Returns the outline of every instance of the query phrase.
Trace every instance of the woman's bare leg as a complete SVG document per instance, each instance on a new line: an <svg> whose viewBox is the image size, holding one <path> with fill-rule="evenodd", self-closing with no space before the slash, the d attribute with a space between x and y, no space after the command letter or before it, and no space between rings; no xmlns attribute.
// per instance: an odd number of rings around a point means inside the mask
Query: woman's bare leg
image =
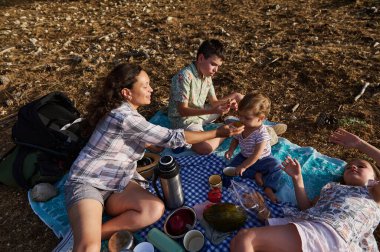
<svg viewBox="0 0 380 252"><path fill-rule="evenodd" d="M107 239L114 233L121 230L135 231L150 225L160 219L164 212L165 208L163 202L158 198L144 189L135 182L130 182L125 190L120 193L114 193L106 200L105 207L106 213L115 217L103 224L101 232L102 239Z"/></svg>
<svg viewBox="0 0 380 252"><path fill-rule="evenodd" d="M90 251L99 252L101 247L101 234L102 218L103 206L99 201L91 199L83 199L78 202L69 209L68 212L70 223L73 231L74 239L74 244L73 251Z"/></svg>
<svg viewBox="0 0 380 252"><path fill-rule="evenodd" d="M263 251L274 252L272 251L281 252L298 252L302 251L302 246L300 237L298 233L297 229L294 224L286 224L288 225L270 226L256 228L246 229L241 230L232 240L230 246L231 252L246 252Z"/></svg>

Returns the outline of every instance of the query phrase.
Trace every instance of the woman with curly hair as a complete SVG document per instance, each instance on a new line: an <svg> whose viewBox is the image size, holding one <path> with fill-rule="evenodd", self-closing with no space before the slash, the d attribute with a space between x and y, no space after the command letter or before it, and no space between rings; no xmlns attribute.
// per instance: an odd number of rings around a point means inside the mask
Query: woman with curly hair
<svg viewBox="0 0 380 252"><path fill-rule="evenodd" d="M173 130L149 123L137 110L141 106L150 104L152 91L148 75L140 66L132 64L120 64L111 71L96 98L92 100L88 108L88 128L86 132L92 132L91 137L74 162L65 185L65 193L66 205L74 237L74 251L100 251L101 239L107 239L114 233L121 230L135 231L152 224L160 218L164 211L164 205L162 201L144 188L145 181L136 171L137 163L143 156L146 147L150 145L173 148L200 142L217 137L227 137L241 132L243 127L236 129L225 125L213 131L199 132L185 131L181 129ZM103 210L113 218L103 223L102 216Z"/></svg>

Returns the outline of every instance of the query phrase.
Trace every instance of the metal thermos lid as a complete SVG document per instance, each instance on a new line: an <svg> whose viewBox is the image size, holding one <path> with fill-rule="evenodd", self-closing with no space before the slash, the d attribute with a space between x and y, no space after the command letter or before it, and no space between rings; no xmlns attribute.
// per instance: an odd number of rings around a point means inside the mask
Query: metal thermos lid
<svg viewBox="0 0 380 252"><path fill-rule="evenodd" d="M159 166L161 172L171 172L176 169L176 164L174 158L171 156L164 156L160 159Z"/></svg>

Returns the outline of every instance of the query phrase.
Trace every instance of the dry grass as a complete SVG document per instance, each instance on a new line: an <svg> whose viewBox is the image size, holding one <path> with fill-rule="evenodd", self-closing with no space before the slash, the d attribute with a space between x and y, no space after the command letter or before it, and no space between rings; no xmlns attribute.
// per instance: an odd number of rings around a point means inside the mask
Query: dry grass
<svg viewBox="0 0 380 252"><path fill-rule="evenodd" d="M72 1L0 1L0 74L4 81L0 85L0 100L1 154L11 147L10 129L15 119L14 115L20 106L46 93L57 90L65 91L75 102L78 108L83 112L90 96L96 89L96 85L114 65L128 60L140 63L148 70L155 90L152 104L141 112L148 117L167 104L170 79L178 70L195 58L195 51L202 40L208 38L220 38L228 47L227 59L214 80L217 92L220 96L232 91L246 92L257 88L271 97L273 105L270 120L286 122L289 127L285 137L298 144L312 146L323 153L346 159L358 154L353 151L343 149L326 142L331 128L316 128L314 121L321 112L333 113L348 128L376 146L380 146L379 132L380 78L380 22L379 1L324 0L320 1L240 0L176 1L166 0L124 1L94 0ZM1 250L50 251L59 241L32 212L27 202L25 191L0 186L1 205L0 230L0 246ZM366 81L372 84L355 104L353 100ZM297 103L301 104L293 114L291 109Z"/></svg>

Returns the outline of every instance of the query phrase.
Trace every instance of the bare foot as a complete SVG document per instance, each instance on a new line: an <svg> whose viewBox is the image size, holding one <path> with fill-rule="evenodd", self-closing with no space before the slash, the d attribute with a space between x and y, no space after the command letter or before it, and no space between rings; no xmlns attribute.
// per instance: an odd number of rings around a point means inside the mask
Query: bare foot
<svg viewBox="0 0 380 252"><path fill-rule="evenodd" d="M272 202L277 203L278 201L276 196L272 189L268 187L267 186L264 190L264 192L267 196Z"/></svg>
<svg viewBox="0 0 380 252"><path fill-rule="evenodd" d="M262 174L260 172L256 172L255 175L255 179L256 183L260 186L263 186L264 184L262 177Z"/></svg>

